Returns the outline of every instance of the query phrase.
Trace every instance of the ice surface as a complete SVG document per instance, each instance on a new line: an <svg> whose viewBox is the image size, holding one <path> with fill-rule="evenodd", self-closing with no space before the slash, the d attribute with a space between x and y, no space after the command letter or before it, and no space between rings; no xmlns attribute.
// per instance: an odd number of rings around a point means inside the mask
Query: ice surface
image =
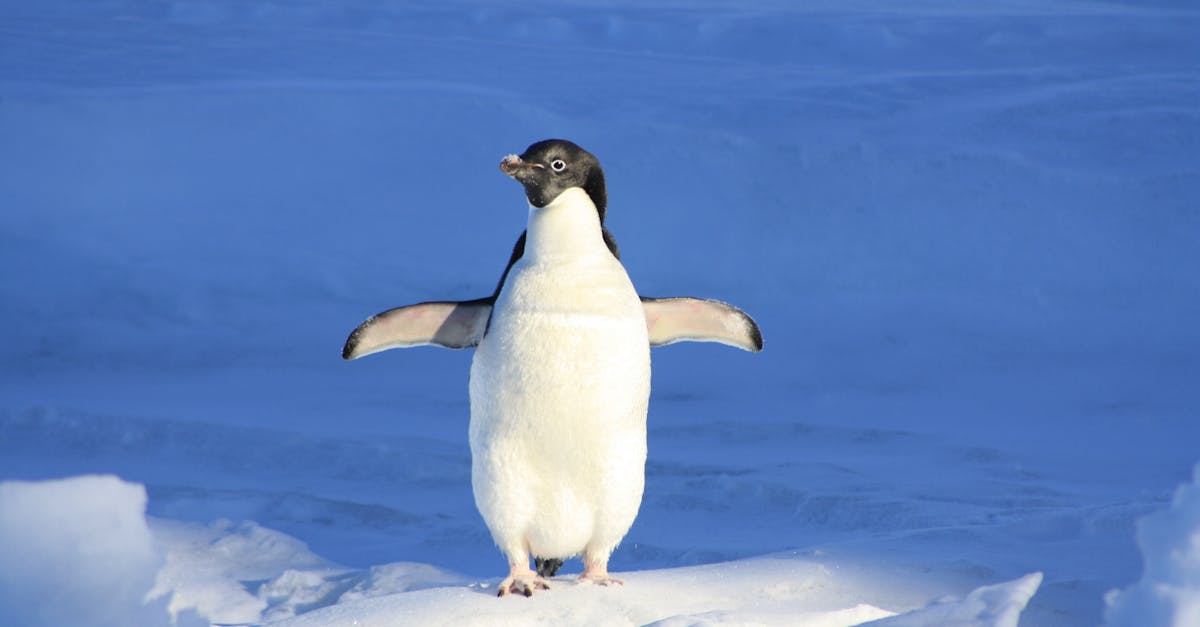
<svg viewBox="0 0 1200 627"><path fill-rule="evenodd" d="M1115 627L1181 627L1200 624L1200 466L1196 466L1192 483L1178 487L1170 509L1151 514L1138 521L1137 541L1143 556L1143 574L1140 580L1128 588L1110 593L1107 599L1106 624Z"/></svg>
<svg viewBox="0 0 1200 627"><path fill-rule="evenodd" d="M281 624L289 626L349 626L358 621L370 624L480 625L495 624L532 625L576 624L581 625L708 625L747 624L816 626L856 624L892 613L866 604L847 604L846 599L855 596L861 573L837 573L817 563L800 559L761 558L744 562L632 573L621 588L574 583L572 576L555 578L552 591L530 598L495 598L494 586L445 587L332 606Z"/></svg>
<svg viewBox="0 0 1200 627"><path fill-rule="evenodd" d="M938 601L923 608L897 616L868 623L876 627L1017 627L1021 613L1043 580L1043 573L1032 573L1014 581L981 587L959 600Z"/></svg>
<svg viewBox="0 0 1200 627"><path fill-rule="evenodd" d="M294 615L297 606L306 607L317 604L329 595L334 584L346 571L312 554L302 542L249 522L236 524L223 520L205 526L167 521L153 521L152 527L160 544L165 547L165 563L157 576L152 596L168 598L167 609L175 622L182 615L194 615L219 624L250 623Z"/></svg>
<svg viewBox="0 0 1200 627"><path fill-rule="evenodd" d="M0 623L13 626L92 625L99 627L132 627L164 624L165 611L161 604L150 601L150 592L163 558L145 521L146 492L142 486L125 482L111 476L86 476L60 480L36 482L0 481Z"/></svg>
<svg viewBox="0 0 1200 627"><path fill-rule="evenodd" d="M174 583L158 589L183 623L220 615L236 622L390 606L495 601L482 594L506 568L472 504L466 436L468 352L413 348L344 363L337 354L351 328L370 314L410 302L477 297L491 292L528 213L520 188L496 169L497 159L546 137L570 138L599 156L610 184L609 227L642 294L718 298L747 310L762 327L768 349L754 356L718 346L678 345L655 350L646 501L611 564L631 585L594 593L642 608L636 581L678 595L688 568L758 568L758 557L796 553L810 567L863 569L872 584L847 580L834 606L783 598L780 612L917 611L1040 571L1045 577L1021 615L1021 626L1088 627L1102 622L1108 589L1140 607L1139 556L1162 558L1167 547L1135 538L1138 518L1166 509L1200 457L1200 212L1200 12L1189 3L1080 1L728 3L538 1L500 8L483 2L0 2L0 479L36 480L102 473L145 485L147 510ZM729 603L672 608L658 619L730 621L775 607L732 597ZM590 591L564 588L562 597L596 611Z"/></svg>

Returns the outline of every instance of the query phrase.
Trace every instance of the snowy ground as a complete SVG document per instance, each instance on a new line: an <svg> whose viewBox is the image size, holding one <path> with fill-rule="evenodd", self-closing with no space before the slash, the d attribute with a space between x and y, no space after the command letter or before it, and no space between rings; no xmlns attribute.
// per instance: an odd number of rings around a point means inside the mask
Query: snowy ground
<svg viewBox="0 0 1200 627"><path fill-rule="evenodd" d="M1170 624L1163 606L1198 611L1196 488L1186 491L1200 454L1200 12L1188 2L754 2L527 2L501 9L482 2L0 2L0 480L0 624L161 624L172 611L181 623L389 624L460 619L682 624L765 622L843 625L916 610L887 624L945 624L970 613L989 625L1076 626L1113 624ZM628 584L617 590L563 585L534 600L489 598L505 568L471 502L466 434L468 353L414 348L343 364L338 353L347 333L367 315L405 302L482 296L492 289L526 214L519 188L495 169L500 158L546 136L573 139L602 159L610 187L609 225L642 294L720 297L751 312L763 328L767 350L754 356L711 344L656 349L647 490L640 517L612 561Z"/></svg>

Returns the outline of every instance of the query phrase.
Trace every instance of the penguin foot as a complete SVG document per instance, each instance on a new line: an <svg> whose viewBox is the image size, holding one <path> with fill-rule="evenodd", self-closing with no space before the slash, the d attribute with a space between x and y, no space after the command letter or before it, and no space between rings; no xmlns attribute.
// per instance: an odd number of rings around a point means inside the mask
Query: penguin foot
<svg viewBox="0 0 1200 627"><path fill-rule="evenodd" d="M624 585L624 581L620 579L606 575L598 577L593 576L581 575L575 583L579 584L591 582L590 583L601 586L620 585Z"/></svg>
<svg viewBox="0 0 1200 627"><path fill-rule="evenodd" d="M518 594L528 597L532 596L536 590L550 590L549 582L529 569L524 572L514 572L501 582L498 588L497 596L502 597L512 593Z"/></svg>
<svg viewBox="0 0 1200 627"><path fill-rule="evenodd" d="M589 582L599 586L620 585L624 585L623 581L611 576L607 570L607 565L606 561L602 563L589 563L585 562L585 570L579 577L576 583L580 583Z"/></svg>

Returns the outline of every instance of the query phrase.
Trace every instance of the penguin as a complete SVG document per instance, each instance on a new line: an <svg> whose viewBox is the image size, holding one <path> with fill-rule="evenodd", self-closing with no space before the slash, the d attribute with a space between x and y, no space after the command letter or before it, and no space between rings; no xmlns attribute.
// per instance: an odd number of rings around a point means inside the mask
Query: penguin
<svg viewBox="0 0 1200 627"><path fill-rule="evenodd" d="M492 296L465 301L434 301L390 309L367 319L351 333L342 351L347 360L393 348L428 345L457 349L475 347L469 378L470 416L469 433L474 501L497 546L508 560L509 572L497 589L499 597L514 593L527 596L544 589L564 559L581 557L585 568L577 581L605 585L622 583L608 572L608 560L635 520L643 495L647 446L647 413L651 379L650 348L685 341L719 342L756 353L764 346L758 325L742 310L720 301L687 297L653 298L639 296L621 262L615 238L604 225L608 197L603 172L595 156L568 140L550 139L531 144L521 155L507 155L500 163L501 171L522 185L528 205L527 221Z"/></svg>

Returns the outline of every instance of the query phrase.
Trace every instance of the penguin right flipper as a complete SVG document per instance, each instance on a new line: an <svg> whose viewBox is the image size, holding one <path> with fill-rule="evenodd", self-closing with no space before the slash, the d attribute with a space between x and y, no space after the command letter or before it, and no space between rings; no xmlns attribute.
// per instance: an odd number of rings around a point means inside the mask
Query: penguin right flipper
<svg viewBox="0 0 1200 627"><path fill-rule="evenodd" d="M392 309L373 316L358 326L347 339L342 352L343 359L350 360L387 349L425 345L434 345L456 349L468 348L477 345L485 333L495 298L489 297L470 301L456 302L427 302Z"/></svg>
<svg viewBox="0 0 1200 627"><path fill-rule="evenodd" d="M763 346L763 339L758 326L752 318L743 311L729 304L715 300L686 297L658 298L641 297L651 346L662 346L682 341L718 342L752 352L759 352Z"/></svg>

